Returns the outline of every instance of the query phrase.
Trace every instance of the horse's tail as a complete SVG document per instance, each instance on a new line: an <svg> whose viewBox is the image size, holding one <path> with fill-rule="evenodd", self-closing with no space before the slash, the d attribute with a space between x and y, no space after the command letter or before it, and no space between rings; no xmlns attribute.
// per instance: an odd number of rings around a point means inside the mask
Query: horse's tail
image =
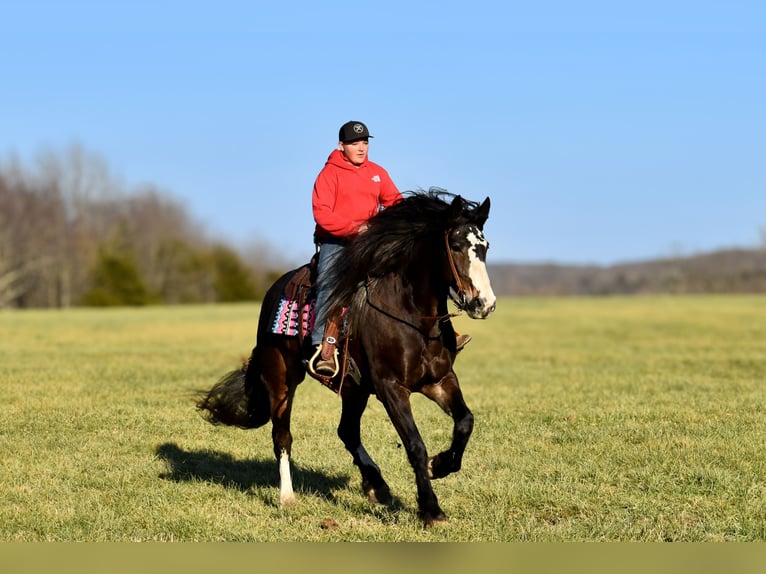
<svg viewBox="0 0 766 574"><path fill-rule="evenodd" d="M269 392L261 377L261 348L275 344L269 339L272 335L270 330L276 311L287 286L298 273L303 272L291 290L297 292L308 279L305 274L311 272L311 267L307 265L286 273L271 286L264 297L259 315L258 328L256 344L247 363L223 376L210 391L200 392L196 407L210 423L234 426L246 429L258 428L270 421L271 411Z"/></svg>
<svg viewBox="0 0 766 574"><path fill-rule="evenodd" d="M260 378L260 370L257 347L253 352L249 361L238 369L225 374L209 391L202 392L196 407L211 424L222 424L247 429L259 428L270 420L270 404L267 390Z"/></svg>

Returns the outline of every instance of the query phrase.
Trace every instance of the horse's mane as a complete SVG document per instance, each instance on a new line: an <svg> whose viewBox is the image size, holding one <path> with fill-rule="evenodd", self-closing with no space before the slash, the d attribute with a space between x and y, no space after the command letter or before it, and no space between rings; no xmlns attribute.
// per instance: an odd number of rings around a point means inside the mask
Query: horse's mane
<svg viewBox="0 0 766 574"><path fill-rule="evenodd" d="M478 204L438 188L431 188L427 191L421 190L405 192L399 202L379 212L368 221L368 229L347 245L333 264L332 272L335 282L325 310L332 315L337 309L348 305L359 286L369 279L373 279L402 271L412 259L415 248L424 241L443 240L444 233L450 228L474 222L484 224L474 214ZM452 204L457 201L459 209Z"/></svg>

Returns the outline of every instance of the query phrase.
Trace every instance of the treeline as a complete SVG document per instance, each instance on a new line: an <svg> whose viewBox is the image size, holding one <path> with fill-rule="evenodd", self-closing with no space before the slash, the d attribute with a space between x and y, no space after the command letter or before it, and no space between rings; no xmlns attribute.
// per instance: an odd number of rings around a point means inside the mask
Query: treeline
<svg viewBox="0 0 766 574"><path fill-rule="evenodd" d="M223 242L209 239L201 225L193 221L182 203L150 184L128 190L111 175L105 162L76 145L61 155L50 153L40 157L33 169L22 165L14 156L0 165L0 308L61 307L84 305L136 305L259 300L276 277L286 269L267 246L252 245L249 252L240 252Z"/></svg>
<svg viewBox="0 0 766 574"><path fill-rule="evenodd" d="M742 293L766 293L766 233L764 233L764 247L749 249L729 249L683 257L662 259L605 266L587 266L544 264L503 264L491 266L489 270L494 290L498 295L556 295L620 295L665 294Z"/></svg>

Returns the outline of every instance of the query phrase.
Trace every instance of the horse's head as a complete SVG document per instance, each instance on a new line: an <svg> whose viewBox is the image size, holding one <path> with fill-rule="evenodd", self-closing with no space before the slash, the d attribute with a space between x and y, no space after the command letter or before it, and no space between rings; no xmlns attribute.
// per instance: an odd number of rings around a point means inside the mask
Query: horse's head
<svg viewBox="0 0 766 574"><path fill-rule="evenodd" d="M453 282L450 287L450 296L457 306L474 319L485 319L495 310L496 299L491 286L486 265L486 257L489 244L484 235L483 227L489 215L490 201L487 197L482 204L473 208L458 195L452 203L453 226L447 230L446 241Z"/></svg>

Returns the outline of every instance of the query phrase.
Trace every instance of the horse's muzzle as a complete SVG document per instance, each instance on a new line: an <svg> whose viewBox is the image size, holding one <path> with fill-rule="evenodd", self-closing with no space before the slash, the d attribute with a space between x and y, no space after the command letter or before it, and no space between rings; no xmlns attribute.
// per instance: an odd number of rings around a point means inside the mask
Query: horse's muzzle
<svg viewBox="0 0 766 574"><path fill-rule="evenodd" d="M489 301L486 299L480 297L476 297L467 302L465 310L469 317L476 319L485 319L496 309L496 300Z"/></svg>

